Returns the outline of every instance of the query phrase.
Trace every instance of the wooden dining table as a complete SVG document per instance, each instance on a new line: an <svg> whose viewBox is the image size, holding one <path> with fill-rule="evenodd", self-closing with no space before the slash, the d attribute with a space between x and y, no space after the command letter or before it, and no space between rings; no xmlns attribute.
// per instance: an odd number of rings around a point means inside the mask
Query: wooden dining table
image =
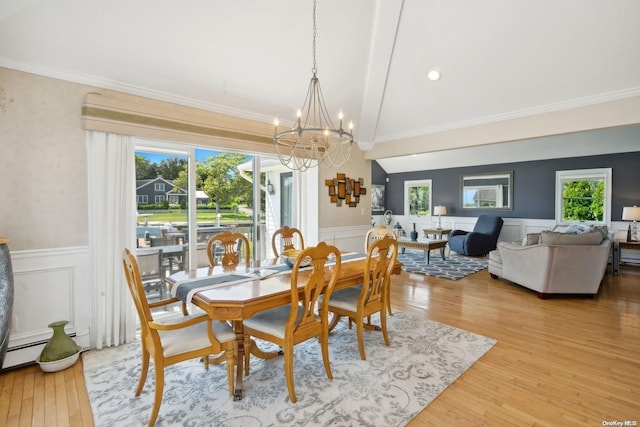
<svg viewBox="0 0 640 427"><path fill-rule="evenodd" d="M276 260L267 260L259 263L262 266L249 269L243 266L234 270L223 270L221 266L200 268L174 273L166 279L173 290L185 285L202 284L206 286L200 290L194 289L188 301L206 312L211 319L221 321L232 321L237 343L237 365L234 392L234 400L242 400L243 368L245 364L245 341L243 321L259 312L289 304L291 300L291 270ZM343 254L340 271L334 290L361 284L364 277L365 254ZM255 345L251 345L251 353L262 358L276 357L278 353L264 353ZM309 271L300 270L299 279L302 288ZM403 264L397 260L392 273L400 274ZM327 282L331 273L332 265L325 266ZM221 278L228 281L224 283L214 284ZM212 279L207 286L208 278Z"/></svg>

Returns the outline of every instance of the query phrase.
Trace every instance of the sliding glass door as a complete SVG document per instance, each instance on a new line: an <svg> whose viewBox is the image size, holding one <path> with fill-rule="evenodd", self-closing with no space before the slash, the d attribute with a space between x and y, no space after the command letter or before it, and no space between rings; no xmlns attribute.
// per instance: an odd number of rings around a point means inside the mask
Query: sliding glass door
<svg viewBox="0 0 640 427"><path fill-rule="evenodd" d="M138 139L136 143L136 193L137 217L136 232L139 260L160 252L157 259L149 261L148 296L150 300L161 298L169 290L158 282L174 272L209 265L206 249L208 240L214 235L227 230L245 234L251 243L250 251L254 260L271 257L270 238L274 231L284 225L296 226L292 219L296 217L292 201L293 185L293 175L285 169L276 158L248 153L238 153L199 148L182 144ZM161 270L160 275L155 274L154 267Z"/></svg>

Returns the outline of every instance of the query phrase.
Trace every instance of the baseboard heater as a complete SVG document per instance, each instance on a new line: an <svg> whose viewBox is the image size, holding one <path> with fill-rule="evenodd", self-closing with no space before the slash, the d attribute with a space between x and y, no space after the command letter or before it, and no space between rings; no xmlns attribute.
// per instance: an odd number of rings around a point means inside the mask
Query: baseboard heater
<svg viewBox="0 0 640 427"><path fill-rule="evenodd" d="M4 372L29 366L36 364L35 360L40 354L49 339L36 341L8 348L4 363L0 372ZM78 335L74 332L66 335L74 338Z"/></svg>

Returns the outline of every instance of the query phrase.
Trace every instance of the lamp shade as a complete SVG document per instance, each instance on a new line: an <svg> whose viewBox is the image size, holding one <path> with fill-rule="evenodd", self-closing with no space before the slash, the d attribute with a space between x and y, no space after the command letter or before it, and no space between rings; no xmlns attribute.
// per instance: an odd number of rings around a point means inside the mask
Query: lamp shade
<svg viewBox="0 0 640 427"><path fill-rule="evenodd" d="M627 221L640 221L640 207L634 206L632 207L624 207L623 210L622 216L622 220Z"/></svg>
<svg viewBox="0 0 640 427"><path fill-rule="evenodd" d="M434 207L434 215L446 215L447 213L446 206L442 206L440 205ZM640 209L639 207L638 209Z"/></svg>

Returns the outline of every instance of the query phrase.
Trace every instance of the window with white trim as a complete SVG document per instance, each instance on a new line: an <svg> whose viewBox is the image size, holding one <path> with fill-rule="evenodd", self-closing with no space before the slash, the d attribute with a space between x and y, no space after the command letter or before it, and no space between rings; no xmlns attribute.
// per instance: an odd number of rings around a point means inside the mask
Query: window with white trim
<svg viewBox="0 0 640 427"><path fill-rule="evenodd" d="M611 184L612 168L601 168L599 169L587 169L560 171L556 171L556 201L555 212L556 222L561 225L579 222L598 224L610 224L611 214Z"/></svg>
<svg viewBox="0 0 640 427"><path fill-rule="evenodd" d="M405 202L405 216L413 217L426 216L431 215L431 204L432 200L431 195L432 180L411 180L405 182L404 196Z"/></svg>
<svg viewBox="0 0 640 427"><path fill-rule="evenodd" d="M155 183L154 186L154 190L157 191L165 191L165 184L163 183Z"/></svg>

